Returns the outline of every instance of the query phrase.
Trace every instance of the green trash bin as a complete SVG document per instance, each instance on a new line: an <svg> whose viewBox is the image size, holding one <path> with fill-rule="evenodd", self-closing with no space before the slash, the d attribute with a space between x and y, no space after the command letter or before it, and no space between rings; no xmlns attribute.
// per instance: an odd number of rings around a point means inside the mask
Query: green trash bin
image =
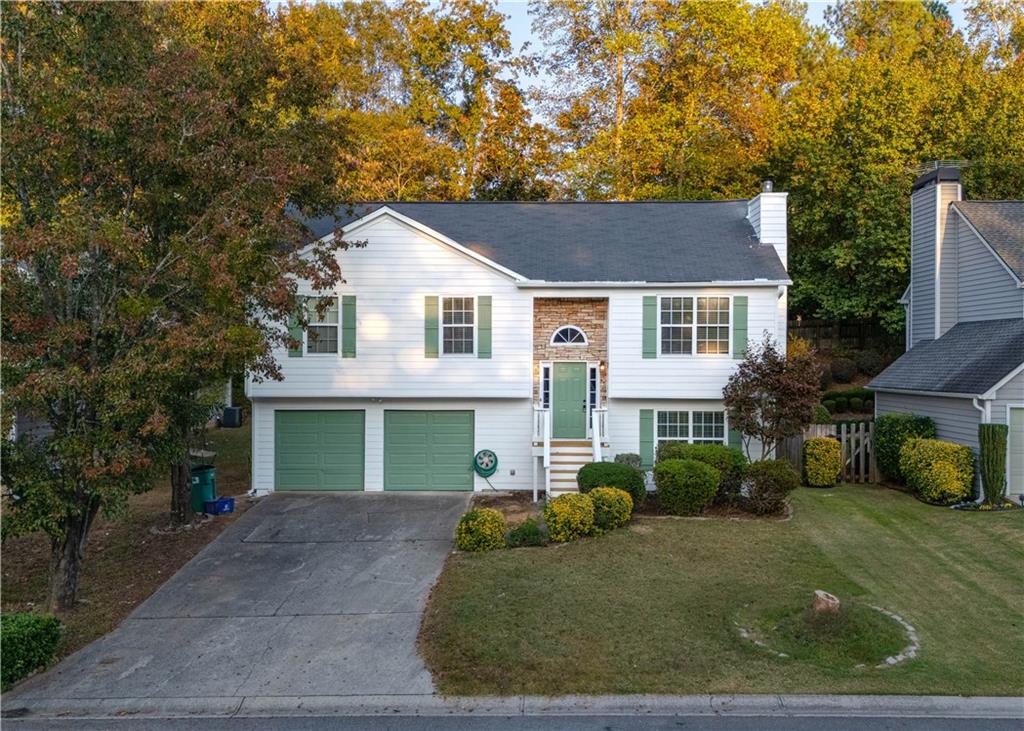
<svg viewBox="0 0 1024 731"><path fill-rule="evenodd" d="M215 470L214 465L196 465L191 467L191 506L194 513L205 513L205 502L216 500L215 477Z"/></svg>

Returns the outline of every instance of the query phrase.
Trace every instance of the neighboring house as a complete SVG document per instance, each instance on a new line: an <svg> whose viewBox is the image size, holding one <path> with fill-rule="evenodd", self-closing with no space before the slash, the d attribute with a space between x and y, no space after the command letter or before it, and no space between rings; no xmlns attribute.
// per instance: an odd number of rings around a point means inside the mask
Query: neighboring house
<svg viewBox="0 0 1024 731"><path fill-rule="evenodd" d="M398 203L363 205L357 213L306 222L315 236L329 235L339 223L345 239L367 243L338 254L345 282L331 292L314 292L301 282L300 294L331 299L323 315L310 305L311 325L291 330L302 348L278 354L284 380L247 383L253 422L253 487L258 494L278 490L394 490L575 489L575 472L582 463L637 452L649 467L659 440L735 443L722 402L722 390L749 345L767 334L786 343L786 194L767 191L749 201L681 202ZM498 470L487 479L473 472L474 454L489 449L498 456Z"/></svg>
<svg viewBox="0 0 1024 731"><path fill-rule="evenodd" d="M906 307L907 352L868 385L876 391L876 414L911 413L933 418L939 437L970 446L978 452L978 423L1008 424L1010 428L1007 470L1010 494L1024 494L1024 261L1024 201L963 201L958 169L938 168L917 179L911 198L911 284L900 300Z"/></svg>

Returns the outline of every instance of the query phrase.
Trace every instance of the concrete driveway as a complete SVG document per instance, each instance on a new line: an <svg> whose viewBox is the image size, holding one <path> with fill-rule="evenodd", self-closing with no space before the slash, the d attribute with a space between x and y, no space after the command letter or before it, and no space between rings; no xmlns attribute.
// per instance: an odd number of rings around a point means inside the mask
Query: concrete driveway
<svg viewBox="0 0 1024 731"><path fill-rule="evenodd" d="M172 699L216 699L228 703L246 696L400 695L433 693L432 680L416 651L416 637L426 597L452 547L454 527L468 505L469 493L398 493L306 494L268 496L248 511L129 616L117 629L4 696L5 711L17 705L59 707L62 700Z"/></svg>

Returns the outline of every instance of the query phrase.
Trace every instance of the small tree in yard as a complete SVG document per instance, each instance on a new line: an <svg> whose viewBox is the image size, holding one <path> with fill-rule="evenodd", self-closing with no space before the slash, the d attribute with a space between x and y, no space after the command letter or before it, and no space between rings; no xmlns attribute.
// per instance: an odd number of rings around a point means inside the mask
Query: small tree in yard
<svg viewBox="0 0 1024 731"><path fill-rule="evenodd" d="M245 367L260 378L280 375L271 349L290 341L283 324L294 309L295 280L306 279L316 288L330 288L340 279L335 244L318 244L300 258L306 232L285 214L286 203L313 215L334 208L336 143L344 134L325 111L334 91L306 66L282 67L278 62L276 17L260 4L25 3L6 12L2 38L3 210L2 361L5 417L21 412L44 419L51 433L43 439L3 440L3 483L11 492L3 515L3 536L43 530L51 539L50 609L63 611L75 603L85 545L96 514L123 512L130 495L149 489L158 470L187 461L187 438L204 407L194 394ZM181 520L192 517L176 491Z"/></svg>
<svg viewBox="0 0 1024 731"><path fill-rule="evenodd" d="M799 343L788 355L780 351L770 336L766 335L762 342L750 348L746 356L730 379L723 393L731 427L743 435L745 449L749 458L751 442L756 439L762 443L762 457L769 460L776 456L779 445L785 438L799 434L814 418L819 396L819 384L821 368L811 349Z"/></svg>

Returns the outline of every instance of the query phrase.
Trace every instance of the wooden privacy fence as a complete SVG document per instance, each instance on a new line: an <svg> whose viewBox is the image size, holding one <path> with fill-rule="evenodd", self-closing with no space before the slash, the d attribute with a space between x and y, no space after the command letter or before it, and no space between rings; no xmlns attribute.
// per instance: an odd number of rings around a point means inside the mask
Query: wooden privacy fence
<svg viewBox="0 0 1024 731"><path fill-rule="evenodd" d="M890 334L874 323L853 321L841 323L819 320L795 319L788 321L788 336L809 340L817 351L828 353L833 351L874 349L886 352L903 353L903 334Z"/></svg>
<svg viewBox="0 0 1024 731"><path fill-rule="evenodd" d="M878 474L874 446L874 422L858 422L852 423L813 425L807 427L802 434L785 440L782 444L779 457L788 461L800 471L802 464L803 441L811 438L826 437L837 439L840 443L841 459L840 481L864 483L877 481Z"/></svg>

